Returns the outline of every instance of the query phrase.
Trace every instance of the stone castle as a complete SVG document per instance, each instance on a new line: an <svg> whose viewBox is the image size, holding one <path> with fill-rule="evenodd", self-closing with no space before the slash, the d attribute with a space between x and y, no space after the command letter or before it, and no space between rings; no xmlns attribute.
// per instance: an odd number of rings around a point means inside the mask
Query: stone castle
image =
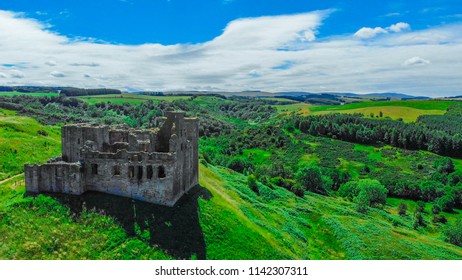
<svg viewBox="0 0 462 280"><path fill-rule="evenodd" d="M161 127L155 130L143 130L87 124L81 124L67 125L62 128L62 156L42 165L25 165L26 191L35 193L44 192L55 192L79 195L87 191L97 191L136 199L162 205L173 206L183 194L198 183L198 120L194 118L185 118L183 112L168 112Z"/></svg>

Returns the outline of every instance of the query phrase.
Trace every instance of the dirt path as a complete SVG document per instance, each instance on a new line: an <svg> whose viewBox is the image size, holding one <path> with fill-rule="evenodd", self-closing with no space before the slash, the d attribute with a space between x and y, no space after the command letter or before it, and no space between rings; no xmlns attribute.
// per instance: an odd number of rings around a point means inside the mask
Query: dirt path
<svg viewBox="0 0 462 280"><path fill-rule="evenodd" d="M0 184L2 184L8 181L17 177L21 176L23 173L19 173L21 174L18 174L8 178L1 181L0 180Z"/></svg>

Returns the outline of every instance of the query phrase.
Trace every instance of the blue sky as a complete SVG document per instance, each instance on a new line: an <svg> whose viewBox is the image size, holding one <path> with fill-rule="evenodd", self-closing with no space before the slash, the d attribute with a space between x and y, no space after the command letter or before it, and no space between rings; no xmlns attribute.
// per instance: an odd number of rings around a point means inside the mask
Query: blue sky
<svg viewBox="0 0 462 280"><path fill-rule="evenodd" d="M60 85L94 87L104 86L132 90L265 90L273 92L299 90L317 92L333 91L366 93L388 91L437 96L461 94L462 74L462 6L460 1L438 0L403 1L328 1L278 0L152 0L148 1L134 0L62 1L52 0L17 0L0 2L0 65L0 84Z"/></svg>

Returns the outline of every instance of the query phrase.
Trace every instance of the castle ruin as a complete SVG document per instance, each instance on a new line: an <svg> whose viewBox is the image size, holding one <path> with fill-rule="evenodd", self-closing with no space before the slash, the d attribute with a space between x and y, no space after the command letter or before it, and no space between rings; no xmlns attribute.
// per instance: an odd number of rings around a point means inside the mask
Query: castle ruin
<svg viewBox="0 0 462 280"><path fill-rule="evenodd" d="M35 193L46 192L55 192L79 195L87 191L95 191L117 195L168 206L173 206L183 194L198 183L198 120L194 118L185 118L183 112L167 112L167 116L162 126L155 130L141 130L124 127L115 127L87 124L79 124L67 125L62 128L62 156L42 165L25 165L26 191Z"/></svg>

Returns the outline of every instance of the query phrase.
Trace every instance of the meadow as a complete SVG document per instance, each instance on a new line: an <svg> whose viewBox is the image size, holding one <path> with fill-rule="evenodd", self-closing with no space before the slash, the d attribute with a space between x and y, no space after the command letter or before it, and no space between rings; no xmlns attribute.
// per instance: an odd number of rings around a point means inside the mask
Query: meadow
<svg viewBox="0 0 462 280"><path fill-rule="evenodd" d="M443 115L450 106L459 102L455 101L429 100L409 100L407 101L375 101L377 102L368 101L344 104L345 105L325 106L326 105L317 106L304 103L300 103L285 105L276 105L279 112L286 114L292 112L305 116L310 115L320 115L334 113L352 114L357 113L362 113L365 117L380 118L402 119L407 122L415 122L420 115Z"/></svg>

